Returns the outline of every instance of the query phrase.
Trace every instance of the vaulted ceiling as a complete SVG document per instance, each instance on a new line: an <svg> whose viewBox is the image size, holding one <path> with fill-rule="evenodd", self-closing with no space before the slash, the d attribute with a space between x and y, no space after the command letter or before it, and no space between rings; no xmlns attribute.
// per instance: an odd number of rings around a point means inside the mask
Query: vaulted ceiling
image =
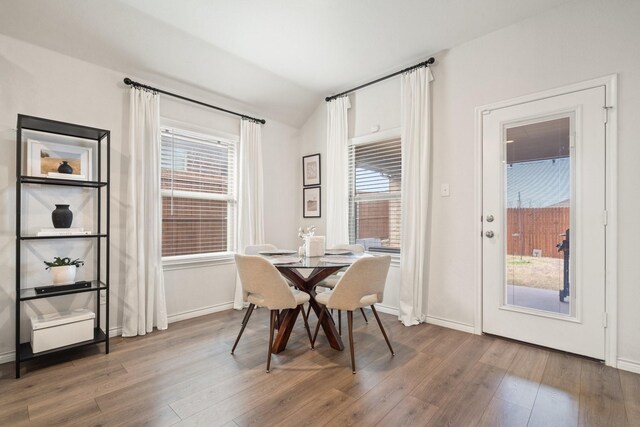
<svg viewBox="0 0 640 427"><path fill-rule="evenodd" d="M171 80L229 99L229 103L246 106L247 112L262 115L296 127L301 126L324 97L421 61L436 53L551 9L570 0L58 0L0 0L0 33L153 82Z"/></svg>

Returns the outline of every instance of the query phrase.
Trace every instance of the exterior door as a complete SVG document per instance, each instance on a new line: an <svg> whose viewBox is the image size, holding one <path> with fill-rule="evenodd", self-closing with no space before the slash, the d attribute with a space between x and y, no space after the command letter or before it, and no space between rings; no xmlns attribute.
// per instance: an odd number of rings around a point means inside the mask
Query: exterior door
<svg viewBox="0 0 640 427"><path fill-rule="evenodd" d="M483 112L483 141L483 331L489 333L599 359L605 359L605 228L606 224L605 195L605 87L602 86Z"/></svg>

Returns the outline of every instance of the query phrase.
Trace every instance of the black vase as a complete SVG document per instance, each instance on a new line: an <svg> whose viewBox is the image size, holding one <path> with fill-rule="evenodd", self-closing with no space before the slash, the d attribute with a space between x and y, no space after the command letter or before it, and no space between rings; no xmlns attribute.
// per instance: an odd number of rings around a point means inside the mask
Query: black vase
<svg viewBox="0 0 640 427"><path fill-rule="evenodd" d="M69 205L55 204L56 208L52 213L52 221L55 228L70 228L73 220L73 213L69 210Z"/></svg>
<svg viewBox="0 0 640 427"><path fill-rule="evenodd" d="M68 163L68 161L62 161L62 163L58 168L58 172L64 174L71 174L73 173L73 169Z"/></svg>

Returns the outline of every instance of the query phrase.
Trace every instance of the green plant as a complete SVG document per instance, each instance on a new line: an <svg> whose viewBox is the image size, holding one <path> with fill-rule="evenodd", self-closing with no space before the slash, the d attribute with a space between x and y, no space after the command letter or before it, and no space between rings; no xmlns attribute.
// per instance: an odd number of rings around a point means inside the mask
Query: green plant
<svg viewBox="0 0 640 427"><path fill-rule="evenodd" d="M59 257L54 257L54 261L43 261L46 266L46 271L52 267L69 266L73 265L77 267L77 268L84 265L84 261L78 259L72 260L68 257L63 258Z"/></svg>

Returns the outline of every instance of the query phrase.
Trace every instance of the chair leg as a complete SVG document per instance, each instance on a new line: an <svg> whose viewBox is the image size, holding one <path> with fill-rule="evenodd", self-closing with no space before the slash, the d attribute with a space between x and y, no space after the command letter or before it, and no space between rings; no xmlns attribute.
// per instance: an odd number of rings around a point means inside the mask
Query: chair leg
<svg viewBox="0 0 640 427"><path fill-rule="evenodd" d="M270 367L272 352L273 339L276 320L277 310L271 310L270 315L270 328L269 339L268 352L266 372L269 373L270 371Z"/></svg>
<svg viewBox="0 0 640 427"><path fill-rule="evenodd" d="M311 344L313 350L315 343L319 330L325 314L325 309L326 308L322 307L318 320L314 335L313 336L312 342Z"/></svg>
<svg viewBox="0 0 640 427"><path fill-rule="evenodd" d="M250 304L245 315L240 331L236 339L230 354L233 354L245 329L253 310L255 306L254 304Z"/></svg>
<svg viewBox="0 0 640 427"><path fill-rule="evenodd" d="M355 366L354 348L353 329L353 311L347 311L348 327L349 338L350 346L350 353L351 359L352 373L354 374L356 373Z"/></svg>
<svg viewBox="0 0 640 427"><path fill-rule="evenodd" d="M338 310L338 323L339 335L342 335L341 318L341 310Z"/></svg>
<svg viewBox="0 0 640 427"><path fill-rule="evenodd" d="M392 355L393 356L395 356L395 353L388 338L384 328L379 317L375 308L372 304L371 308L373 312L381 331L384 337Z"/></svg>
<svg viewBox="0 0 640 427"><path fill-rule="evenodd" d="M303 317L305 328L307 332L311 347L312 351L314 349L313 345L312 338L308 322L308 317L306 313L305 312L304 305L302 305L301 308L301 312Z"/></svg>
<svg viewBox="0 0 640 427"><path fill-rule="evenodd" d="M361 306L360 310L364 318L366 324L368 324L368 320L366 315L362 307Z"/></svg>
<svg viewBox="0 0 640 427"><path fill-rule="evenodd" d="M242 321L241 324L241 325L245 325L248 320L250 313L249 309L246 310L248 311L246 311ZM250 304L248 308L250 307L254 304Z"/></svg>

